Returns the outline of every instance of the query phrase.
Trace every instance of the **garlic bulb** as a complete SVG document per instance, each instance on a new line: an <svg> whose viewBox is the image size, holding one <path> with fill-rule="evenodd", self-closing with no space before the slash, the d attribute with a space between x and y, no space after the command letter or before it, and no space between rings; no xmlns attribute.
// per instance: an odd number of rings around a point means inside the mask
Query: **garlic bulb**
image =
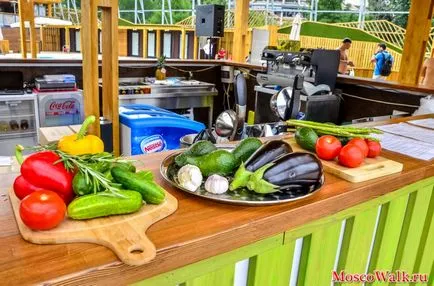
<svg viewBox="0 0 434 286"><path fill-rule="evenodd" d="M203 178L202 174L200 170L197 166L191 165L186 165L179 169L179 170L177 174L179 183L182 187L190 191L195 192L200 186L202 184Z"/></svg>
<svg viewBox="0 0 434 286"><path fill-rule="evenodd" d="M209 176L205 183L205 187L206 191L207 191L214 194L221 194L225 193L228 189L229 188L229 184L228 180L224 177L214 174L216 175L213 175Z"/></svg>

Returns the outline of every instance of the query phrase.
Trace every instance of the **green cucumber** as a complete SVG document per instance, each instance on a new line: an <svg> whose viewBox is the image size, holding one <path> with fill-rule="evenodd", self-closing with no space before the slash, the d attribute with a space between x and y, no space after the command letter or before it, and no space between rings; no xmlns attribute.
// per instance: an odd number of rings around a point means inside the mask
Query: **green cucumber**
<svg viewBox="0 0 434 286"><path fill-rule="evenodd" d="M217 148L214 144L209 141L203 141L203 140L195 143L188 149L186 151L175 157L175 163L180 167L181 167L187 164L186 161L186 157L189 156L202 156L212 152L216 150Z"/></svg>
<svg viewBox="0 0 434 286"><path fill-rule="evenodd" d="M246 162L246 161L258 148L262 146L262 142L259 139L251 137L245 139L240 142L232 152L232 153L238 161L238 167L242 162Z"/></svg>
<svg viewBox="0 0 434 286"><path fill-rule="evenodd" d="M310 151L315 151L315 147L318 136L315 131L311 128L307 127L300 127L302 128L297 128L295 134L295 139L298 145L299 145L304 149Z"/></svg>
<svg viewBox="0 0 434 286"><path fill-rule="evenodd" d="M155 204L159 204L164 201L165 197L165 193L164 189L153 181L149 171L143 172L134 173L119 167L113 167L111 170L111 174L116 182L122 184L123 188L139 192L142 196L143 200L148 203Z"/></svg>
<svg viewBox="0 0 434 286"><path fill-rule="evenodd" d="M94 194L87 195L74 199L68 206L67 212L69 217L77 220L88 219L113 215L126 214L137 212L141 207L143 203L141 194L135 191L121 190L117 192L124 197L117 197L113 195L113 193L107 191Z"/></svg>

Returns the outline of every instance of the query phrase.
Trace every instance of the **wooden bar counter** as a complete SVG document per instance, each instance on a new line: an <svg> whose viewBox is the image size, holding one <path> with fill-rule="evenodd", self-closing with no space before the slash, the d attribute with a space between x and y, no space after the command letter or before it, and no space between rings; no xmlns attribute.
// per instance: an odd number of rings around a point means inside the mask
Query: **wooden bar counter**
<svg viewBox="0 0 434 286"><path fill-rule="evenodd" d="M19 234L7 195L7 186L0 182L0 280L2 285L52 284L57 285L124 285L140 281L144 285L233 285L235 262L249 258L248 285L288 285L294 254L295 238L304 237L297 280L299 285L326 285L320 281L330 281L341 230L342 220L347 220L337 268L353 273L364 273L370 256L369 269L406 270L431 274L432 282L434 254L433 188L434 184L434 161L422 161L384 150L382 156L405 164L402 173L360 183L350 183L326 173L325 185L313 196L297 201L280 205L261 207L250 207L221 204L191 196L175 189L163 180L159 172L160 161L171 152L134 157L144 163L145 168L152 170L161 185L179 200L179 208L174 214L150 227L147 234L157 247L157 259L146 265L133 267L121 263L110 249L93 244L82 243L51 245L36 245L24 241ZM8 178L11 183L15 173ZM375 235L375 244L370 243Z"/></svg>

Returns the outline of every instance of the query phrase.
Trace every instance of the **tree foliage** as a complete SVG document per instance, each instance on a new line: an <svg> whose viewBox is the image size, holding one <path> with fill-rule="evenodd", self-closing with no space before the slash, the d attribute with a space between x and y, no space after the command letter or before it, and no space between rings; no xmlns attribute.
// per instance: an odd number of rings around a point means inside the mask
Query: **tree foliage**
<svg viewBox="0 0 434 286"><path fill-rule="evenodd" d="M346 22L357 21L359 15L351 13L318 13L317 20L321 22L333 23L342 22ZM328 10L330 11L334 10L343 11L347 11L351 9L351 4L344 4L344 0L318 0L318 10Z"/></svg>

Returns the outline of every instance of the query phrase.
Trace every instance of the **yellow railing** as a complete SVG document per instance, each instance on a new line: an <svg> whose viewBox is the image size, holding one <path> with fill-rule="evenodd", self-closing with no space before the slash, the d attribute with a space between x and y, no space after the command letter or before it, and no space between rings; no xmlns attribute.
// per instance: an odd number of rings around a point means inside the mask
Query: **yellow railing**
<svg viewBox="0 0 434 286"><path fill-rule="evenodd" d="M355 64L356 68L370 69L373 68L373 64L370 61L377 47L377 43L371 42L357 41L353 41L351 47L348 51L348 58ZM333 39L316 37L304 36L300 36L301 43L301 47L306 48L314 48L337 49L340 45L342 40L338 39ZM401 59L401 54L391 50L390 52L394 58L393 71L399 71Z"/></svg>
<svg viewBox="0 0 434 286"><path fill-rule="evenodd" d="M360 28L358 22L337 23L334 25L346 27L358 28L373 35L377 37L386 43L391 44L403 50L406 29L403 28L393 23L386 20L373 20L364 22L363 28ZM434 27L432 27L430 32L429 39L427 43L426 52L427 56L429 56L433 47L434 37Z"/></svg>

